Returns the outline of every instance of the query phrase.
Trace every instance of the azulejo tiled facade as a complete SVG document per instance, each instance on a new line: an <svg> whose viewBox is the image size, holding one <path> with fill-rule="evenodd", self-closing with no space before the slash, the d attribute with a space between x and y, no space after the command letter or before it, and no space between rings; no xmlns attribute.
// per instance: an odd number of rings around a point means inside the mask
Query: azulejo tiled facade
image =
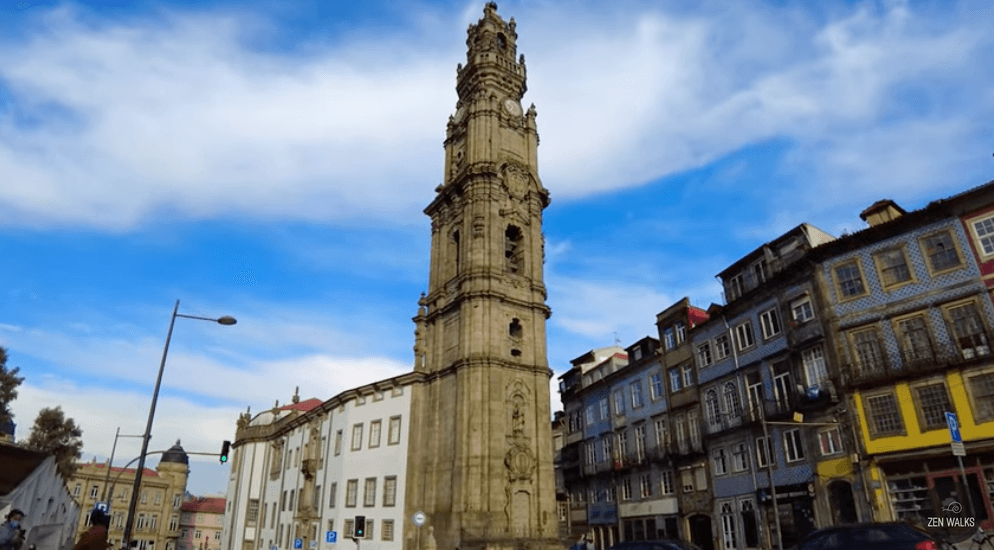
<svg viewBox="0 0 994 550"><path fill-rule="evenodd" d="M725 290L725 304L695 309L686 298L662 311L657 318L659 340L650 339L655 355L632 362L620 354L609 360L593 351L579 358L561 380L561 394L568 423L560 456L574 536L593 529L599 543L680 537L709 550L790 547L819 526L900 519L924 522L958 500L985 530L994 527L994 364L991 347L994 336L994 182L908 212L885 199L860 214L870 227L838 239L805 223L751 252L719 274ZM610 396L639 379L646 384L662 379L665 393L641 415L633 415ZM956 413L964 445L964 481L953 453L945 413ZM655 506L672 493L676 508Z"/></svg>

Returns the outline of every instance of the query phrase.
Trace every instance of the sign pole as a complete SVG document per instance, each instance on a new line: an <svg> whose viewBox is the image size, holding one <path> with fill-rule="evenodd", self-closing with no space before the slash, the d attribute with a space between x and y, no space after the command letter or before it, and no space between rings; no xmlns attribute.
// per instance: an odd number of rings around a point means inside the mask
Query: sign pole
<svg viewBox="0 0 994 550"><path fill-rule="evenodd" d="M961 476L960 478L966 498L971 516L976 517L971 493L962 458L966 454L956 414L952 412L946 412L945 414L951 437L952 454L957 458Z"/></svg>

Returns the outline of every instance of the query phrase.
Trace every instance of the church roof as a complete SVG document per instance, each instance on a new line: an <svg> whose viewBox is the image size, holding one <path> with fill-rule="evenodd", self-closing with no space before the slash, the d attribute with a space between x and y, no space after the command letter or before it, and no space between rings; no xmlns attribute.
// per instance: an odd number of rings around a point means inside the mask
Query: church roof
<svg viewBox="0 0 994 550"><path fill-rule="evenodd" d="M218 514L225 514L226 499L218 497L201 497L196 500L183 502L180 509L185 512L213 513Z"/></svg>
<svg viewBox="0 0 994 550"><path fill-rule="evenodd" d="M316 398L309 398L309 399L295 403L288 404L280 407L280 410L297 410L303 412L307 412L321 405L322 401Z"/></svg>

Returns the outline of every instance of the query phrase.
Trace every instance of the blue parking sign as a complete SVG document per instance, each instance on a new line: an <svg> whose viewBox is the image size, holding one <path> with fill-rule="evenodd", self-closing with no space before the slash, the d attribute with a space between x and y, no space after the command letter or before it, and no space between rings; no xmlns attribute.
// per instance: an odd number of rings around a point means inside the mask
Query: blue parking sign
<svg viewBox="0 0 994 550"><path fill-rule="evenodd" d="M951 436L953 442L961 443L962 441L961 434L959 428L958 420L956 414L952 412L946 412L945 414L947 422Z"/></svg>
<svg viewBox="0 0 994 550"><path fill-rule="evenodd" d="M294 540L293 547L295 550L299 550L302 549L302 539L300 538L295 538Z"/></svg>
<svg viewBox="0 0 994 550"><path fill-rule="evenodd" d="M337 532L335 531L326 531L326 542L329 543L336 543L337 541Z"/></svg>
<svg viewBox="0 0 994 550"><path fill-rule="evenodd" d="M95 502L93 509L94 511L98 511L106 515L109 513L109 504L106 502Z"/></svg>

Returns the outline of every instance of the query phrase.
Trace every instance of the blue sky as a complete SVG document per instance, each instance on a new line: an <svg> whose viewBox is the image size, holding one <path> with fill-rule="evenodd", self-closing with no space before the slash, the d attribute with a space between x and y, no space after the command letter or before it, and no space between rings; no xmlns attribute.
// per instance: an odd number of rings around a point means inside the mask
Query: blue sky
<svg viewBox="0 0 994 550"><path fill-rule="evenodd" d="M455 65L465 60L465 29L482 15L483 2L36 2L0 0L0 343L26 378L13 409L23 437L40 408L58 404L84 428L85 458L108 456L117 426L127 435L142 432L171 309L178 298L182 314L238 317L234 328L180 318L176 324L150 447L163 450L179 438L189 451L215 452L233 433L238 412L286 403L299 385L302 397L324 397L410 369L417 297L426 288L430 221L422 212L441 180L445 122L455 108ZM805 221L836 235L862 227L857 213L876 200L890 197L909 210L994 178L994 8L989 1L882 2L540 2L499 2L500 15L514 18L529 72L524 104L538 107L540 177L553 198L546 212L549 362L558 375L588 349L655 335L654 315L685 295L703 307L722 300L714 275L752 249ZM194 458L190 489L199 494L224 491L228 479L214 458ZM120 440L117 465L138 454L139 439Z"/></svg>

